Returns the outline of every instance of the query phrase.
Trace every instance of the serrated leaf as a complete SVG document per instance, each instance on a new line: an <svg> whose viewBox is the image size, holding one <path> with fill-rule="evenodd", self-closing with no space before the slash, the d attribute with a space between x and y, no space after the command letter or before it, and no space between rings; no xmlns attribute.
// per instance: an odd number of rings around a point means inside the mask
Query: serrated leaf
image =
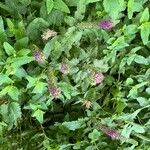
<svg viewBox="0 0 150 150"><path fill-rule="evenodd" d="M32 117L34 117L41 123L43 123L43 116L44 112L42 110L38 109L33 113Z"/></svg>
<svg viewBox="0 0 150 150"><path fill-rule="evenodd" d="M140 23L147 22L149 19L149 9L148 8L144 8L146 9L144 10L140 19Z"/></svg>
<svg viewBox="0 0 150 150"><path fill-rule="evenodd" d="M10 120L9 119L10 123L10 128L14 125L12 124L17 125L17 120L20 119L21 119L21 110L20 105L16 102L11 102L8 107L8 111Z"/></svg>
<svg viewBox="0 0 150 150"><path fill-rule="evenodd" d="M91 142L94 142L98 140L100 136L100 132L96 129L94 129L93 132L89 133L88 137L91 139Z"/></svg>
<svg viewBox="0 0 150 150"><path fill-rule="evenodd" d="M54 1L52 0L46 0L47 13L49 14L52 10L54 6Z"/></svg>
<svg viewBox="0 0 150 150"><path fill-rule="evenodd" d="M41 93L39 94L43 93L43 91L46 85L47 84L39 81L37 83L36 81L35 87L32 92L33 93Z"/></svg>
<svg viewBox="0 0 150 150"><path fill-rule="evenodd" d="M63 0L54 0L54 8L59 10L63 12L70 13L70 11L68 7Z"/></svg>
<svg viewBox="0 0 150 150"><path fill-rule="evenodd" d="M58 84L61 90L66 97L67 99L71 99L72 94L75 93L75 88L73 88L70 84L63 82L61 82Z"/></svg>
<svg viewBox="0 0 150 150"><path fill-rule="evenodd" d="M12 81L6 74L0 74L0 85L5 84L3 83L9 84L13 83L13 79Z"/></svg>
<svg viewBox="0 0 150 150"><path fill-rule="evenodd" d="M104 0L103 3L105 11L109 13L109 14L113 20L117 19L119 17L119 13L125 9L124 4L124 0L119 1L117 0Z"/></svg>
<svg viewBox="0 0 150 150"><path fill-rule="evenodd" d="M62 125L63 126L69 129L70 130L75 131L76 129L80 129L81 128L85 125L84 120L80 119L82 120L68 122L63 122Z"/></svg>
<svg viewBox="0 0 150 150"><path fill-rule="evenodd" d="M18 87L13 86L9 86L8 93L9 96L14 100L18 101L19 99L20 92L19 91L17 88Z"/></svg>
<svg viewBox="0 0 150 150"><path fill-rule="evenodd" d="M8 42L4 42L3 45L6 53L10 56L10 55L14 55L15 54L15 50Z"/></svg>

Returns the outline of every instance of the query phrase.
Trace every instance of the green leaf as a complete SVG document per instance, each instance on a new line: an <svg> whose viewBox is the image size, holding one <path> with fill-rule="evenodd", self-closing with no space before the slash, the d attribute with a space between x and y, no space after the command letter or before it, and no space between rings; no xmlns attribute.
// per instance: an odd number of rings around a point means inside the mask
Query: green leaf
<svg viewBox="0 0 150 150"><path fill-rule="evenodd" d="M38 78L35 78L28 76L25 78L28 80L27 89L28 89L35 86L37 81L38 81Z"/></svg>
<svg viewBox="0 0 150 150"><path fill-rule="evenodd" d="M100 134L100 132L96 129L94 129L93 132L89 133L88 137L90 138L92 143L98 140L99 140Z"/></svg>
<svg viewBox="0 0 150 150"><path fill-rule="evenodd" d="M71 99L71 97L78 95L78 92L75 86L74 88L72 85L65 82L59 82L58 85L63 93L67 99Z"/></svg>
<svg viewBox="0 0 150 150"><path fill-rule="evenodd" d="M4 29L4 25L2 17L0 15L0 41L3 42L7 40L7 37Z"/></svg>
<svg viewBox="0 0 150 150"><path fill-rule="evenodd" d="M146 9L144 10L140 19L140 23L147 22L149 19L149 9L148 8L144 8Z"/></svg>
<svg viewBox="0 0 150 150"><path fill-rule="evenodd" d="M42 18L36 18L28 25L27 29L27 33L30 39L35 40L37 40L41 34L41 30L42 31L49 26L48 22L46 21Z"/></svg>
<svg viewBox="0 0 150 150"><path fill-rule="evenodd" d="M15 50L8 42L4 42L3 45L6 52L9 56L11 55L15 55Z"/></svg>
<svg viewBox="0 0 150 150"><path fill-rule="evenodd" d="M143 126L133 123L132 122L133 128L132 129L137 133L145 133L145 130Z"/></svg>
<svg viewBox="0 0 150 150"><path fill-rule="evenodd" d="M14 100L18 101L19 100L18 96L19 98L20 93L18 89L16 88L18 87L13 86L9 86L8 93L9 96Z"/></svg>
<svg viewBox="0 0 150 150"><path fill-rule="evenodd" d="M125 9L124 4L124 0L119 0L121 1L117 0L104 0L103 2L104 8L107 13L109 13L110 17L114 20L118 18L119 18L119 13Z"/></svg>
<svg viewBox="0 0 150 150"><path fill-rule="evenodd" d="M8 85L7 87L3 88L0 92L0 97L4 96L8 93L9 87Z"/></svg>
<svg viewBox="0 0 150 150"><path fill-rule="evenodd" d="M19 68L21 66L29 63L34 60L33 57L25 56L20 57L12 58L11 61L12 62L11 66L15 68Z"/></svg>
<svg viewBox="0 0 150 150"><path fill-rule="evenodd" d="M136 63L141 64L148 65L148 60L144 57L140 55L136 55L135 59L134 60Z"/></svg>
<svg viewBox="0 0 150 150"><path fill-rule="evenodd" d="M21 110L20 105L16 102L11 102L9 105L8 110L10 121L9 119L10 123L10 129L14 123L15 126L16 124L17 126L17 120L20 119L21 119Z"/></svg>
<svg viewBox="0 0 150 150"><path fill-rule="evenodd" d="M62 123L62 127L63 126L69 129L69 130L76 131L74 130L79 129L85 126L85 119L78 119L78 121L64 122Z"/></svg>
<svg viewBox="0 0 150 150"><path fill-rule="evenodd" d="M13 83L13 79L12 81L8 76L4 74L0 74L0 85L5 84L3 83L9 84Z"/></svg>
<svg viewBox="0 0 150 150"><path fill-rule="evenodd" d="M35 87L32 92L33 93L41 93L39 94L43 93L44 90L46 86L46 83L45 83L38 81L37 83L36 81Z"/></svg>
<svg viewBox="0 0 150 150"><path fill-rule="evenodd" d="M44 112L42 110L38 109L33 113L32 117L35 117L42 125L43 121L43 116Z"/></svg>
<svg viewBox="0 0 150 150"><path fill-rule="evenodd" d="M54 1L52 0L46 0L47 13L49 14L52 10L54 6Z"/></svg>
<svg viewBox="0 0 150 150"><path fill-rule="evenodd" d="M149 40L150 28L150 22L145 22L147 23L143 23L139 28L141 29L141 32L140 32L143 43L145 46L147 44Z"/></svg>
<svg viewBox="0 0 150 150"><path fill-rule="evenodd" d="M128 3L128 10L127 8L128 14L128 18L131 19L132 19L133 14L134 10L134 0L129 0Z"/></svg>
<svg viewBox="0 0 150 150"><path fill-rule="evenodd" d="M17 53L18 56L24 56L28 55L31 51L30 49L24 49L26 48L22 49L19 51Z"/></svg>
<svg viewBox="0 0 150 150"><path fill-rule="evenodd" d="M54 8L59 10L63 12L70 13L70 11L68 7L65 3L65 2L62 1L64 0L54 0Z"/></svg>
<svg viewBox="0 0 150 150"><path fill-rule="evenodd" d="M148 93L150 96L150 87L146 88L147 95Z"/></svg>

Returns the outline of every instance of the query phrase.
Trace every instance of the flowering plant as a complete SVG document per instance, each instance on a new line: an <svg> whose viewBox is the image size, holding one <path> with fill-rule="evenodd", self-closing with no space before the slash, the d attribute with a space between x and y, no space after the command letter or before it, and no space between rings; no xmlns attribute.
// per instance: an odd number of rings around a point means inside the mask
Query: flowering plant
<svg viewBox="0 0 150 150"><path fill-rule="evenodd" d="M45 0L1 0L0 5L0 109L0 150L4 150L8 149L15 150L88 150L148 150L150 146L150 134L149 132L150 124L150 43L149 36L150 32L149 9L150 4L149 0Z"/></svg>

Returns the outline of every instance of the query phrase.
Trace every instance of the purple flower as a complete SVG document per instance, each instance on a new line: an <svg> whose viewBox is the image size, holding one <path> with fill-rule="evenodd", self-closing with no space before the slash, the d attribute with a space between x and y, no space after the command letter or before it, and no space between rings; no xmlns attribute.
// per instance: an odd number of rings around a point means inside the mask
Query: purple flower
<svg viewBox="0 0 150 150"><path fill-rule="evenodd" d="M103 74L100 72L94 72L92 76L92 78L96 84L98 84L102 82L104 78Z"/></svg>
<svg viewBox="0 0 150 150"><path fill-rule="evenodd" d="M98 25L101 29L107 30L112 28L113 26L113 22L110 20L103 20L105 21L101 21Z"/></svg>
<svg viewBox="0 0 150 150"><path fill-rule="evenodd" d="M49 91L54 98L58 98L60 93L60 91L56 85L53 85L49 86Z"/></svg>
<svg viewBox="0 0 150 150"><path fill-rule="evenodd" d="M40 62L44 61L45 57L42 51L38 50L33 54L34 59L38 62Z"/></svg>
<svg viewBox="0 0 150 150"><path fill-rule="evenodd" d="M60 69L63 74L68 74L69 72L69 68L67 64L63 63L61 63L61 68Z"/></svg>
<svg viewBox="0 0 150 150"><path fill-rule="evenodd" d="M113 139L120 139L121 136L120 133L117 133L119 132L115 130L104 126L102 128L101 126L101 131Z"/></svg>

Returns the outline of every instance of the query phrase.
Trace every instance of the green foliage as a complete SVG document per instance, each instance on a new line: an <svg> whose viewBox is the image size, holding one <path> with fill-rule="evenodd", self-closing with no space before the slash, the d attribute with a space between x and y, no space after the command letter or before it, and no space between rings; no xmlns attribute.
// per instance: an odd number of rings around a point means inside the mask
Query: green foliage
<svg viewBox="0 0 150 150"><path fill-rule="evenodd" d="M0 150L47 150L133 150L148 150L150 146L150 135L149 133L150 123L150 45L149 37L150 33L149 8L150 4L149 0L46 0L2 0L0 3Z"/></svg>

